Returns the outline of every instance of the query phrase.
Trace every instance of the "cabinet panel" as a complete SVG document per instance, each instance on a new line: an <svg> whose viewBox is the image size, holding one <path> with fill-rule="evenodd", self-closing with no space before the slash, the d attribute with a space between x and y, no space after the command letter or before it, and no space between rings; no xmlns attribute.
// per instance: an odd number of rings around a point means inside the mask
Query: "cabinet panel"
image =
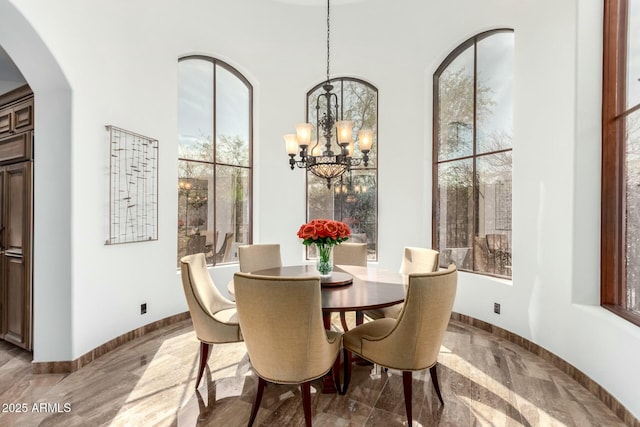
<svg viewBox="0 0 640 427"><path fill-rule="evenodd" d="M12 127L12 111L9 107L8 109L4 109L0 110L0 134L7 133L11 131Z"/></svg>
<svg viewBox="0 0 640 427"><path fill-rule="evenodd" d="M20 103L13 107L13 128L15 132L21 132L33 129L33 99Z"/></svg>
<svg viewBox="0 0 640 427"><path fill-rule="evenodd" d="M7 166L5 178L6 183L4 199L6 216L5 221L6 236L5 251L9 251L15 254L23 254L24 236L26 230L26 225L28 222L24 219L30 217L26 214L27 210L25 205L26 199L27 168L28 162L14 165Z"/></svg>
<svg viewBox="0 0 640 427"><path fill-rule="evenodd" d="M0 162L10 162L20 160L28 160L31 156L31 133L29 132L22 133L0 139Z"/></svg>
<svg viewBox="0 0 640 427"><path fill-rule="evenodd" d="M6 289L7 299L9 303L6 308L6 327L5 340L24 347L26 346L28 318L29 314L25 307L28 296L28 290L25 280L25 270L23 260L21 256L15 257L9 256L5 256L4 267L5 265Z"/></svg>

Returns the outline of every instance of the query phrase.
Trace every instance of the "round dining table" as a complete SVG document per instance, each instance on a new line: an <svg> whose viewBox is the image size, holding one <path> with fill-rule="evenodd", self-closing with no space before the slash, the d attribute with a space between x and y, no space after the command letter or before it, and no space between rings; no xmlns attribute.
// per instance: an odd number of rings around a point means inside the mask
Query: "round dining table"
<svg viewBox="0 0 640 427"><path fill-rule="evenodd" d="M386 307L403 302L405 297L407 278L399 273L376 268L344 265L337 265L329 278L321 278L322 310L327 313L334 312L361 311ZM295 277L304 276L315 277L319 275L314 265L294 265L255 271L251 273L258 275Z"/></svg>

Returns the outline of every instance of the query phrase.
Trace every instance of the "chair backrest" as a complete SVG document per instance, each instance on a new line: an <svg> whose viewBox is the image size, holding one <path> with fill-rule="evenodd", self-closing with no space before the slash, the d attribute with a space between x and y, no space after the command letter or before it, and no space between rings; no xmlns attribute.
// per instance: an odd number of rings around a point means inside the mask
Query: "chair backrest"
<svg viewBox="0 0 640 427"><path fill-rule="evenodd" d="M240 272L248 273L265 269L281 267L282 265L280 248L280 244L256 244L252 245L247 245L239 246L238 249L239 264Z"/></svg>
<svg viewBox="0 0 640 427"><path fill-rule="evenodd" d="M439 252L433 249L413 247L405 247L402 261L400 269L400 273L406 275L416 273L424 273L437 271L439 267Z"/></svg>
<svg viewBox="0 0 640 427"><path fill-rule="evenodd" d="M216 323L214 315L222 310L234 308L235 304L227 299L219 292L209 274L206 263L205 255L201 253L181 257L181 276L185 295L196 335L200 340L208 342L231 342L240 340L238 332L230 331L214 331L211 325Z"/></svg>
<svg viewBox="0 0 640 427"><path fill-rule="evenodd" d="M252 365L258 375L268 381L279 383L302 383L319 377L326 373L333 363L336 354L327 355L328 343L322 319L320 279L316 277L287 277L265 276L242 273L236 273L234 277L235 295L239 321Z"/></svg>
<svg viewBox="0 0 640 427"><path fill-rule="evenodd" d="M335 246L333 249L333 260L335 265L342 265L367 266L367 243L350 243L346 242Z"/></svg>
<svg viewBox="0 0 640 427"><path fill-rule="evenodd" d="M363 349L365 353L375 352L378 356L376 362L384 366L401 370L419 370L429 368L436 363L440 348L450 317L455 297L457 285L457 269L453 263L447 269L429 273L410 274L406 299L395 326L385 337L374 341L363 339Z"/></svg>
<svg viewBox="0 0 640 427"><path fill-rule="evenodd" d="M227 262L229 259L230 249L231 251L232 240L234 236L234 232L226 232L222 245L216 254L216 260L219 262Z"/></svg>

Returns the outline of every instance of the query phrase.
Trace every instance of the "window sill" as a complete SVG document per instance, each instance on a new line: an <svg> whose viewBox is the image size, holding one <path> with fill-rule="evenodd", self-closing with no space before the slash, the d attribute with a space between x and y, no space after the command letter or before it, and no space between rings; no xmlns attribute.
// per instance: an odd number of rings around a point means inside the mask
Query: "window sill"
<svg viewBox="0 0 640 427"><path fill-rule="evenodd" d="M636 325L636 326L640 326L640 314L629 310L624 309L618 306L607 304L602 304L602 307L621 317L626 320Z"/></svg>

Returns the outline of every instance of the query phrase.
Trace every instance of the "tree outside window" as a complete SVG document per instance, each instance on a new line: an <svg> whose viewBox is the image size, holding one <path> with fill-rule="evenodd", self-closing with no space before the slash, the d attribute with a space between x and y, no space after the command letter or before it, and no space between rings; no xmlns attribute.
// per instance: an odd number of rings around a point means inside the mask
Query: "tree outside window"
<svg viewBox="0 0 640 427"><path fill-rule="evenodd" d="M251 217L252 157L252 87L240 73L226 63L212 58L195 56L180 59L179 64L179 78L178 117L179 137L178 222L177 226L178 250L177 256L178 264L182 256L195 253L204 253L208 264L216 264L237 262L237 246L252 242Z"/></svg>
<svg viewBox="0 0 640 427"><path fill-rule="evenodd" d="M327 218L342 221L348 224L353 232L349 242L368 243L368 260L377 260L377 167L378 145L377 134L378 114L378 91L374 86L362 80L344 77L330 80L338 99L342 116L337 120L350 120L354 122L353 134L356 135L360 129L373 129L373 142L367 167L362 164L346 173L339 179L332 181L332 188L327 188L326 180L321 179L307 171L307 219ZM319 94L324 93L322 87L323 81L307 93L307 122L316 124L316 101ZM308 257L315 257L314 248L308 247ZM314 128L312 142L316 137ZM355 152L359 152L357 144ZM332 143L335 143L335 135Z"/></svg>
<svg viewBox="0 0 640 427"><path fill-rule="evenodd" d="M440 251L440 264L444 267L453 262L462 270L505 277L512 276L511 173L513 90L513 59L514 37L512 30L502 29L482 33L468 40L453 51L434 74L434 150L433 237L432 246Z"/></svg>

